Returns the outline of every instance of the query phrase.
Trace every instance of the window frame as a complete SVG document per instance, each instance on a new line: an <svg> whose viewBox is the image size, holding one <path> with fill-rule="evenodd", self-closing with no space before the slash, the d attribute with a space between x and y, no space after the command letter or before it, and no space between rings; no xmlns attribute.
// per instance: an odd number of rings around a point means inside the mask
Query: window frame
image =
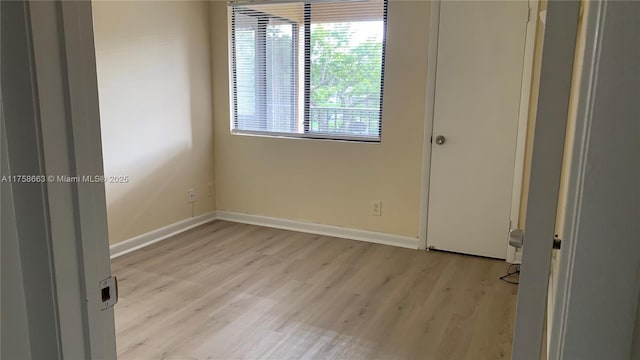
<svg viewBox="0 0 640 360"><path fill-rule="evenodd" d="M262 51L266 52L267 46L267 28L270 20L273 19L288 24L292 26L292 67L294 75L291 86L296 94L298 90L298 80L297 57L298 41L295 35L298 31L298 24L294 21L262 12L253 10L252 13L242 15L256 18L255 35L255 52ZM255 103L255 113L254 117L267 119L266 115L268 106L265 99L260 99L259 94L267 94L267 64L266 57L260 56L256 56L255 71L254 70L255 83L254 95ZM232 132L242 133L254 130L238 130L239 122L238 105L238 90L236 78L237 70L237 64L235 60L234 62L236 51L235 33L231 27L232 49L232 84L231 88L233 104L233 112L232 117L233 125ZM297 101L295 101L292 111L294 118L297 111ZM235 23L235 13L232 9L232 15L231 26ZM255 131L261 133L271 133L271 131L263 131ZM266 123L262 125L266 128Z"/></svg>
<svg viewBox="0 0 640 360"><path fill-rule="evenodd" d="M311 91L311 75L311 56L304 55L304 85L303 104L301 105L296 96L293 105L294 118L297 118L299 107L303 106L303 132L278 132L263 130L244 130L238 129L238 101L235 29L235 15L234 6L241 6L230 2L228 8L229 15L230 51L230 65L231 117L231 134L238 135L298 139L308 139L368 143L381 143L383 131L383 110L385 67L387 32L388 0L383 0L383 29L381 61L380 98L378 120L378 137L371 137L346 134L338 134L314 132L310 129ZM299 1L304 4L303 23L300 24L292 20L252 9L251 13L241 15L256 17L258 25L262 20L264 28L259 39L259 24L256 28L256 44L260 41L262 48L266 54L266 25L271 18L292 25L292 67L294 75L292 81L292 86L294 93L299 94L299 47L300 43L299 28L304 28L304 49L311 49L311 5L315 2L308 0ZM265 56L256 56L256 85L254 90L256 102L256 116L259 116L258 109L258 101L259 85L266 90L261 93L266 94L267 80ZM264 71L258 71L259 59L263 66ZM262 101L265 103L263 107L266 113L266 101ZM256 45L256 53L261 49ZM258 76L262 76L262 81L258 81Z"/></svg>

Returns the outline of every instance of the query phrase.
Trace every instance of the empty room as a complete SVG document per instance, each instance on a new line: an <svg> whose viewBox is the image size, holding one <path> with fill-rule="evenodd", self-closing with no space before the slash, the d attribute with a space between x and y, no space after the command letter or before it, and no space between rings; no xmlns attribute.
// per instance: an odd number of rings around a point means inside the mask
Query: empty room
<svg viewBox="0 0 640 360"><path fill-rule="evenodd" d="M93 12L105 175L125 178L105 184L113 274L118 277L120 298L115 310L118 353L121 358L158 358L162 357L277 358L319 357L332 358L414 358L509 357L517 290L517 274L501 280L516 260L508 245L510 221L518 222L521 185L514 200L513 174L522 170L524 157L515 165L519 122L529 114L520 112L524 77L531 78L535 34L529 37L531 52L525 62L529 3L441 3L438 28L430 24L432 7L428 1L379 1L355 2L93 2ZM434 69L438 80L428 78ZM428 48L437 38L438 48Z"/></svg>
<svg viewBox="0 0 640 360"><path fill-rule="evenodd" d="M2 69L3 359L42 358L57 352L59 358L182 359L579 359L585 345L576 334L594 328L604 333L607 326L577 326L592 311L576 302L589 297L577 279L595 279L585 246L588 208L585 176L596 176L589 162L589 136L597 103L595 73L608 66L607 51L624 56L622 27L602 32L606 15L629 24L631 3L572 1L317 0L141 1L96 0L88 2L2 2ZM640 333L634 326L638 293L632 300L610 307L628 315L627 334L610 335L629 348ZM633 279L633 260L623 269L619 282ZM635 252L619 244L616 257ZM615 86L631 94L629 83L619 82Z"/></svg>

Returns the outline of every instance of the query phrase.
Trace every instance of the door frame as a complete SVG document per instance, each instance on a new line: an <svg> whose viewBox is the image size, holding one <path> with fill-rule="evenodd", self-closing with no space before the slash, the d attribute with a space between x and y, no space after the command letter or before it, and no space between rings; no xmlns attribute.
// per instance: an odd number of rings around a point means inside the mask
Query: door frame
<svg viewBox="0 0 640 360"><path fill-rule="evenodd" d="M573 83L574 61L580 13L580 0L554 0L548 2L545 26L544 42L541 63L539 92L533 141L531 167L529 183L522 265L517 300L512 353L513 360L528 359L539 359L542 353L543 335L548 303L548 288L560 191L571 92Z"/></svg>
<svg viewBox="0 0 640 360"><path fill-rule="evenodd" d="M640 341L640 296L638 282L640 244L636 240L640 235L640 227L628 225L636 224L640 200L637 190L637 180L640 176L638 161L638 130L637 115L640 111L640 106L629 96L607 97L612 88L627 94L638 90L639 84L629 90L629 83L616 81L622 72L626 78L634 78L628 71L640 72L640 66L637 62L637 47L625 47L623 42L632 43L637 32L624 26L633 24L639 29L634 17L640 9L640 4L632 2L598 1L588 3L583 25L584 33L579 85L571 91L577 98L573 138L568 144L571 148L564 224L561 235L562 243L559 265L557 290L554 294L551 324L546 325L549 332L548 359L603 358L638 358L640 348L636 342L635 354L632 341ZM634 212L622 201L634 195ZM634 6L636 11L614 7L626 4ZM603 115L602 108L607 108L607 113ZM618 181L625 178L636 181ZM607 245L602 243L606 235ZM615 67L612 60L615 53ZM626 53L619 52L624 48Z"/></svg>
<svg viewBox="0 0 640 360"><path fill-rule="evenodd" d="M20 99L3 94L4 108L9 104L21 111L5 112L4 122L17 124L30 123L35 125L19 127L13 125L15 144L20 144L26 138L35 140L30 145L38 156L20 157L20 149L14 147L15 162L32 170L23 175L44 175L46 181L36 185L42 194L36 201L20 204L26 210L16 214L17 221L30 226L39 219L33 212L37 210L45 214L41 234L26 233L20 238L21 250L25 242L36 244L44 248L49 267L42 270L43 265L23 254L23 272L40 270L39 277L51 276L51 290L47 298L32 296L26 301L27 311L40 311L35 315L53 318L55 331L49 331L45 328L30 335L32 347L50 350L45 357L59 358L116 359L114 308L103 309L99 282L111 276L104 183L80 180L84 176L100 176L104 174L103 169L97 81L91 5L90 1L56 2L27 1L18 4L23 7L17 17L23 22L15 27L27 34L22 38L16 38L15 42L28 50L3 53L3 59L17 59L26 53L25 70L16 77L2 79L10 89L13 82L31 85L31 91ZM25 280L25 287L41 287L36 278ZM7 143L11 146L11 132L6 128ZM47 301L46 307L29 301L35 299L40 302ZM29 321L43 321L35 317ZM63 181L59 176L70 176Z"/></svg>
<svg viewBox="0 0 640 360"><path fill-rule="evenodd" d="M574 266L575 260L576 241L578 205L583 193L582 185L586 169L585 158L588 147L588 133L592 120L592 94L594 85L593 81L596 63L595 56L599 45L598 37L602 19L603 2L594 2L586 12L586 18L582 18L584 29L584 47L581 52L582 62L578 70L580 79L579 88L572 88L572 97L576 95L575 122L573 130L573 138L565 144L571 147L564 150L570 152L569 164L562 165L568 168L566 201L564 205L564 219L558 230L560 238L564 243L560 255L557 277L556 292L548 294L550 298L547 305L553 307L547 309L547 359L561 359L564 338L566 307L569 302L569 285L571 281L571 270ZM583 16L582 10L580 16Z"/></svg>
<svg viewBox="0 0 640 360"><path fill-rule="evenodd" d="M436 93L437 61L439 33L440 27L440 14L441 0L430 1L429 37L428 50L427 87L425 103L425 122L423 136L419 222L419 242L418 249L429 249L429 243L427 237L429 197L430 186L432 145L431 140L433 133L435 99ZM528 0L529 10L529 17L526 28L521 88L516 141L513 184L512 189L512 198L510 206L510 224L516 227L520 219L520 212L521 196L523 185L523 175L525 163L525 153L533 67L539 0ZM506 229L505 236L506 262L516 262L516 249L508 245L508 229Z"/></svg>

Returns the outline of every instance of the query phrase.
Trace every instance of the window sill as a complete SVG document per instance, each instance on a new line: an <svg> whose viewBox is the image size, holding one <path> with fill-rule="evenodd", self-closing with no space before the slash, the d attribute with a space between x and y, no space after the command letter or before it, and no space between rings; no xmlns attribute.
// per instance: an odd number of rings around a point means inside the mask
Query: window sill
<svg viewBox="0 0 640 360"><path fill-rule="evenodd" d="M307 141L311 140L337 142L371 144L381 144L381 139L366 138L354 136L352 137L341 136L331 137L326 135L316 134L302 134L280 133L269 132L249 131L230 130L231 135L279 139L296 140L303 140Z"/></svg>

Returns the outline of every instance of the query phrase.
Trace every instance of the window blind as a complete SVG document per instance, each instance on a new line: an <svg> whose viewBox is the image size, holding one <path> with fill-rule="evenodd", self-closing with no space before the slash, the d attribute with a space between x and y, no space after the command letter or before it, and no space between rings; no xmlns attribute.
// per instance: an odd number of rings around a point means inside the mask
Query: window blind
<svg viewBox="0 0 640 360"><path fill-rule="evenodd" d="M304 2L286 1L234 1L229 3L231 13L232 85L233 102L232 117L233 132L347 140L380 141L381 125L387 2L383 0L308 0Z"/></svg>

